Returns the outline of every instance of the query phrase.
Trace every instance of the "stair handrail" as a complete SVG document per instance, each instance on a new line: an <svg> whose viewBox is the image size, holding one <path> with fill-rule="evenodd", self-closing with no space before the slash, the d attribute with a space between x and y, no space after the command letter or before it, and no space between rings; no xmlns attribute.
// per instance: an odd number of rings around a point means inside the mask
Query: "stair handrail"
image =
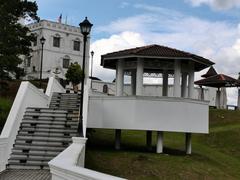
<svg viewBox="0 0 240 180"><path fill-rule="evenodd" d="M5 124L0 137L0 172L4 170L5 170L7 162L8 158L9 159L14 142L25 112L26 108L29 107L44 107L42 108L48 107L49 97L40 90L38 89L28 81L25 81L21 83L21 84L18 91L12 106Z"/></svg>

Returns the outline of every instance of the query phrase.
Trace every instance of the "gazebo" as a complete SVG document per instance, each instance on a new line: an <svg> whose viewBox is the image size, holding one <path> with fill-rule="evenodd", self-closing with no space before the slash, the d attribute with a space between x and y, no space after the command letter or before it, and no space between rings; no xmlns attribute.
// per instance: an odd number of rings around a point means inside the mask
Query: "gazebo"
<svg viewBox="0 0 240 180"><path fill-rule="evenodd" d="M194 85L194 73L215 64L213 62L200 56L168 47L157 45L146 46L123 50L102 55L101 60L101 66L108 69L116 70L116 85L115 96L102 97L98 96L92 96L89 100L89 110L88 127L93 128L100 128L115 129L115 145L116 149L120 149L121 135L121 129L136 130L146 130L147 134L147 145L151 147L152 135L152 131L157 131L157 153L163 153L163 131L178 132L184 132L186 135L186 153L191 155L191 133L208 133L208 102L193 99ZM162 77L163 81L162 97L155 97L143 96L143 77ZM124 75L131 75L131 82L132 96L124 96ZM173 97L168 97L169 80L170 76L174 78L173 89Z"/></svg>
<svg viewBox="0 0 240 180"><path fill-rule="evenodd" d="M214 68L212 67L211 67L208 72L204 75L201 76L206 78L204 79L202 79L195 82L195 84L200 86L200 87L204 86L217 88L216 99L216 107L219 108L220 108L220 92L221 94L220 88L237 87L239 87L240 85L240 81L224 74L217 74Z"/></svg>

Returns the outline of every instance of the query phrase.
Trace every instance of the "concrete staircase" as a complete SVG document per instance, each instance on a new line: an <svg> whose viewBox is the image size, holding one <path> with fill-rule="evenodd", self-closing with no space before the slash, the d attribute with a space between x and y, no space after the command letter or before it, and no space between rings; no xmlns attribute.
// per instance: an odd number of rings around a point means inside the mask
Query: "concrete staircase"
<svg viewBox="0 0 240 180"><path fill-rule="evenodd" d="M60 93L54 93L49 108L27 108L24 116L14 144L10 158L8 161L7 169L49 169L48 162L55 157L62 151L72 142L71 137L77 135L78 118L80 99L80 94Z"/></svg>

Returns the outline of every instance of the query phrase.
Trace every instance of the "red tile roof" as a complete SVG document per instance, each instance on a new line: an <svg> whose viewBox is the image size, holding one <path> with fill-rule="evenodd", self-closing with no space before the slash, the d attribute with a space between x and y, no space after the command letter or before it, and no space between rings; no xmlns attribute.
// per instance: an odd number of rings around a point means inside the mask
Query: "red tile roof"
<svg viewBox="0 0 240 180"><path fill-rule="evenodd" d="M145 57L164 58L170 58L175 59L173 58L186 59L191 59L197 61L198 63L207 65L205 68L209 66L214 64L213 62L206 58L187 52L168 47L160 45L152 44L154 45L150 45L139 47L128 49L123 50L105 54L101 56L101 63L102 67L104 65L104 61L107 60L111 59L112 60L116 60L120 58L135 57L142 56L140 57Z"/></svg>
<svg viewBox="0 0 240 180"><path fill-rule="evenodd" d="M206 62L211 64L215 64L214 63L207 59L200 56L194 55L194 54L183 51L168 47L154 44L155 45L150 45L139 47L128 49L123 50L105 54L106 55L102 55L102 59L109 58L119 57L124 56L132 55L151 56L170 57L189 58L195 58Z"/></svg>
<svg viewBox="0 0 240 180"><path fill-rule="evenodd" d="M202 77L207 78L212 76L217 75L217 73L215 69L211 66L207 72L207 73L201 76Z"/></svg>
<svg viewBox="0 0 240 180"><path fill-rule="evenodd" d="M212 76L205 79L200 80L195 82L195 84L202 86L217 87L215 88L226 87L236 87L240 86L240 81L229 76L222 74L218 74L213 76Z"/></svg>

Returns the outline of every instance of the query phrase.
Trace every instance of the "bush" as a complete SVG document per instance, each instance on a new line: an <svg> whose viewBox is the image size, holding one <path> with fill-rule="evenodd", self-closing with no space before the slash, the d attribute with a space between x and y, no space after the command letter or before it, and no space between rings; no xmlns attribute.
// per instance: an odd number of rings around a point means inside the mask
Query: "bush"
<svg viewBox="0 0 240 180"><path fill-rule="evenodd" d="M73 86L74 86L80 83L83 77L83 73L81 67L78 63L74 62L76 63L70 65L65 76L67 77L65 78L73 84Z"/></svg>

